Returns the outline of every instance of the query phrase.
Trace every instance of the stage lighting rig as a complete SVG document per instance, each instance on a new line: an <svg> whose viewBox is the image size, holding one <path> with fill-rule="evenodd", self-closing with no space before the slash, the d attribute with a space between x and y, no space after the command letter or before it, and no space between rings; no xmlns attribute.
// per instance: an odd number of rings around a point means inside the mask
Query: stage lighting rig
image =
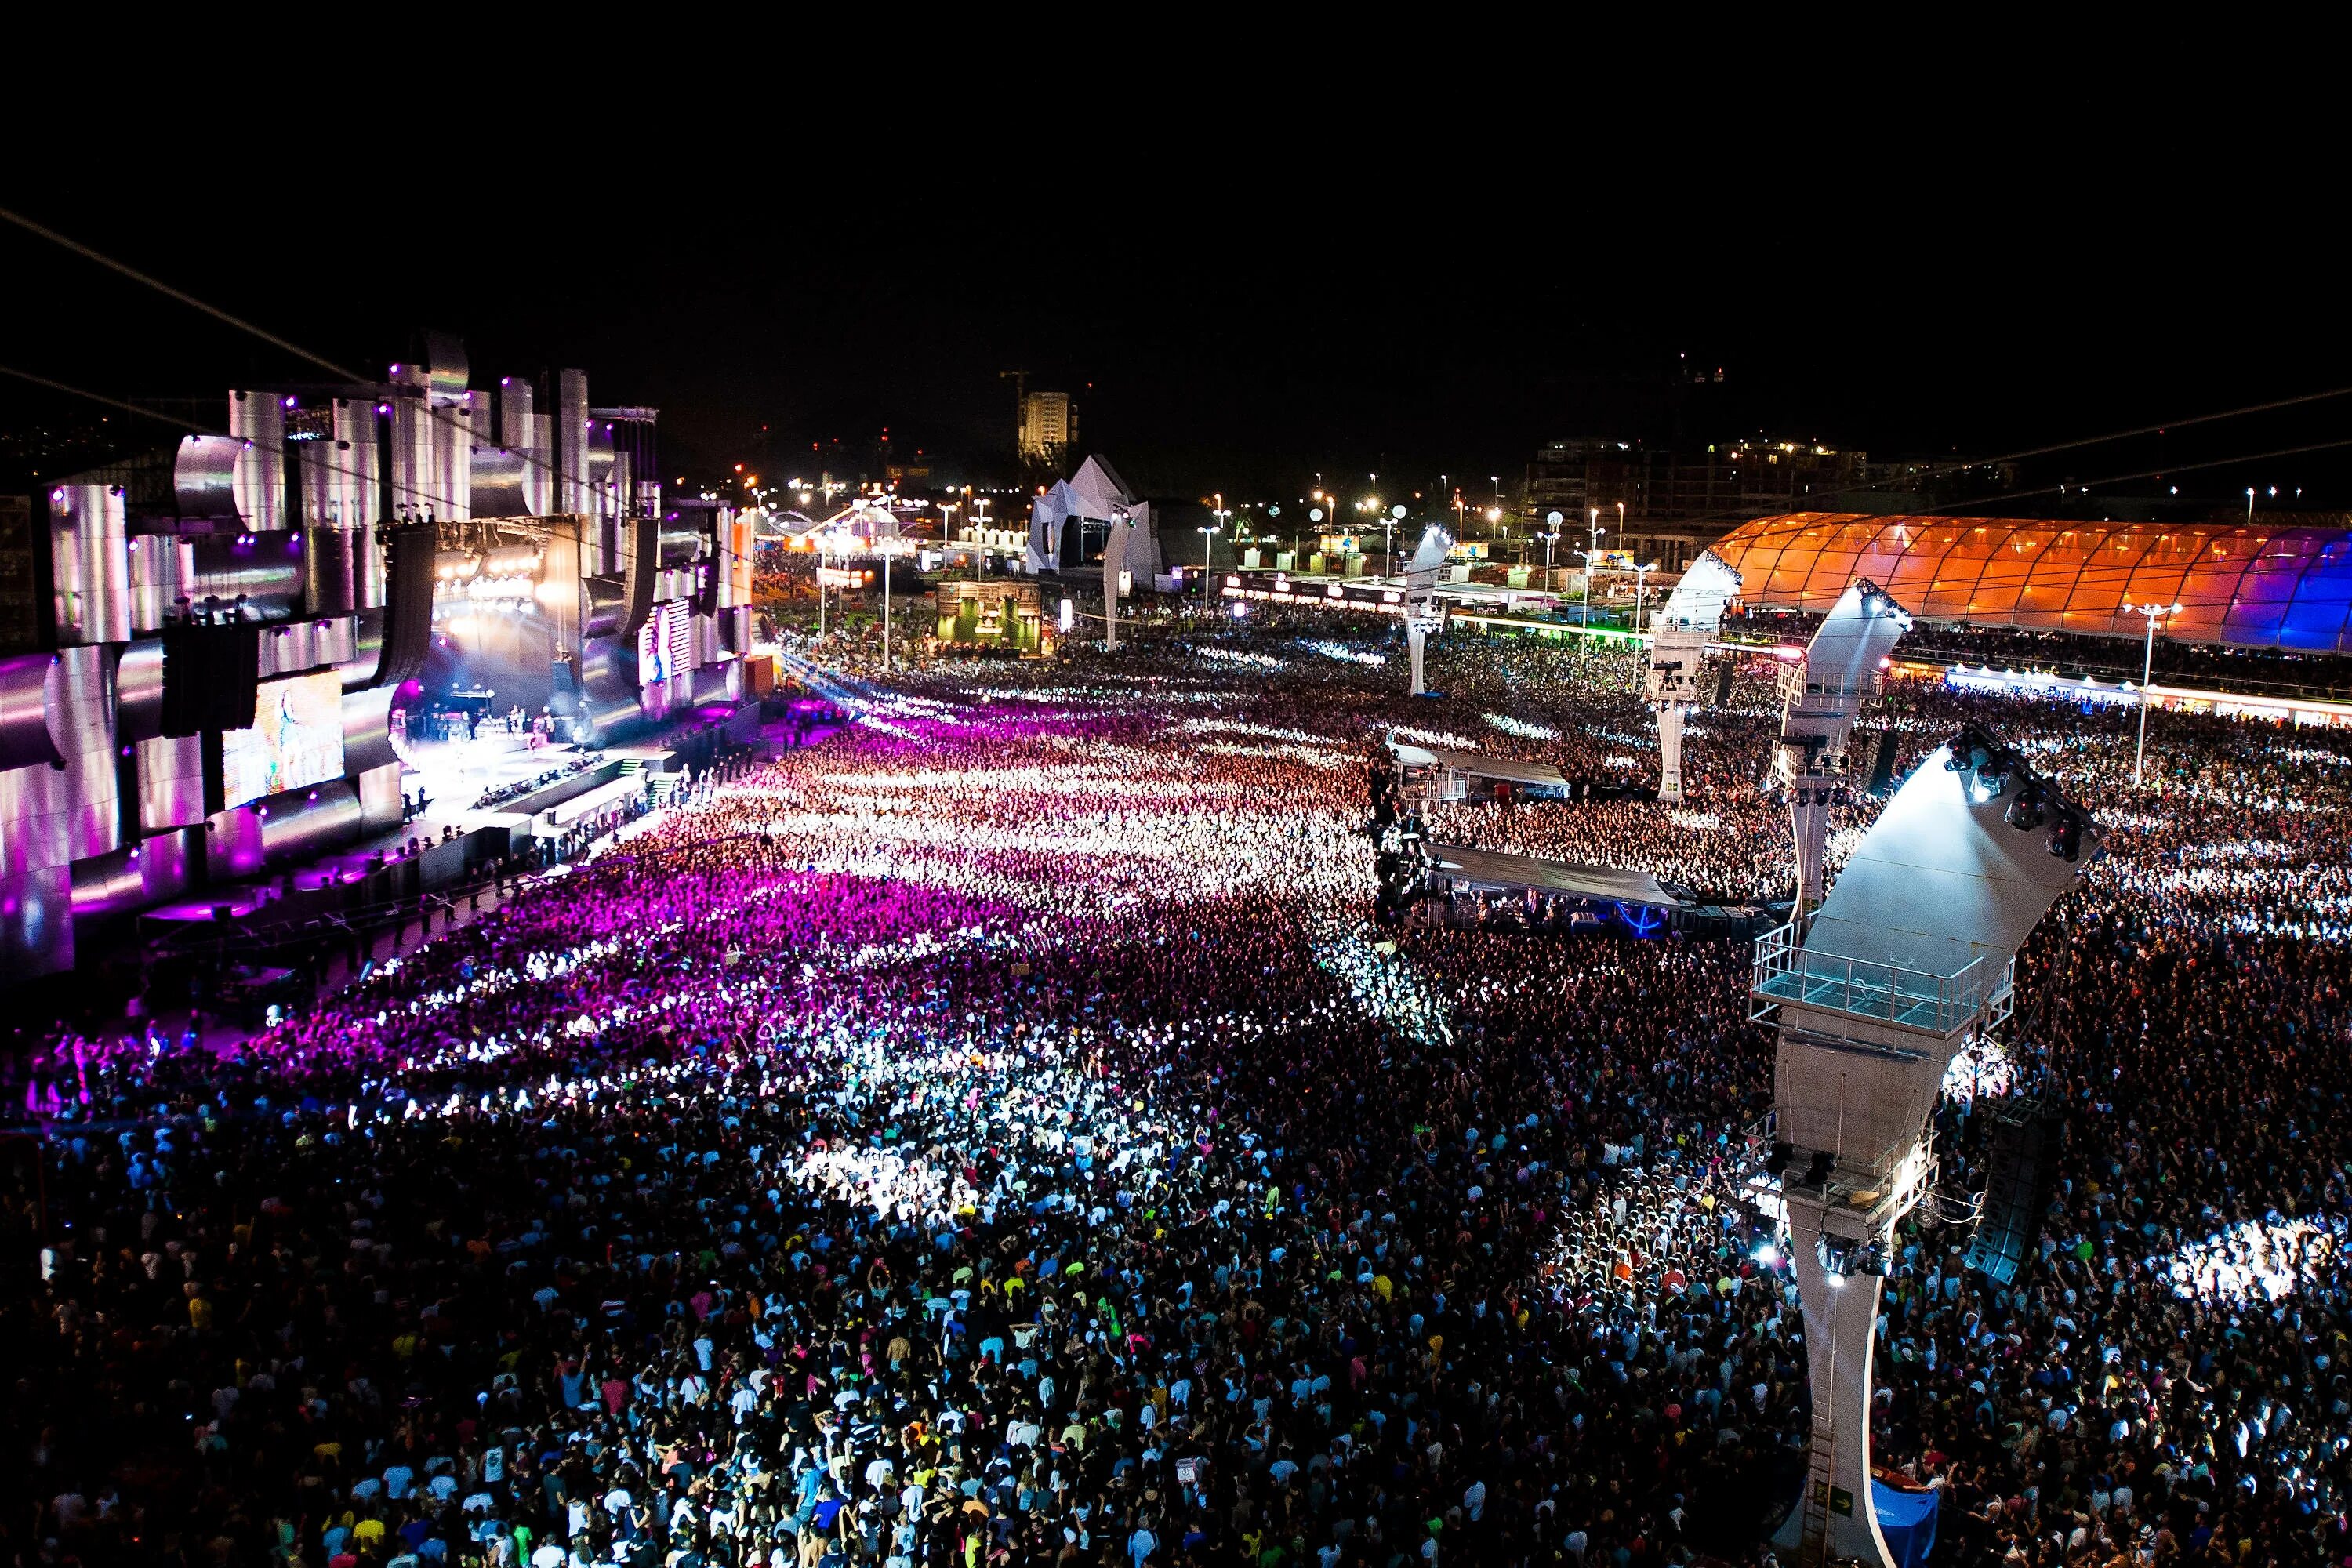
<svg viewBox="0 0 2352 1568"><path fill-rule="evenodd" d="M1857 577L1827 613L1806 648L1802 662L1787 665L1781 672L1782 719L1780 740L1772 753L1772 778L1789 803L1794 840L1798 908L1801 918L1822 900L1830 809L1845 795L1846 751L1863 700L1879 691L1894 647L1911 624L1908 615L1877 584Z"/></svg>
<svg viewBox="0 0 2352 1568"><path fill-rule="evenodd" d="M1706 700L1703 682L1706 652L1719 631L1726 606L1740 592L1740 575L1710 551L1693 562L1652 622L1650 656L1644 679L1644 696L1658 722L1661 769L1658 799L1670 803L1683 801L1681 747L1686 714Z"/></svg>
<svg viewBox="0 0 2352 1568"><path fill-rule="evenodd" d="M1954 1058L1990 1037L2013 1009L2016 952L2100 847L2098 825L2013 748L1974 726L1963 728L1905 781L1853 848L1825 900L1811 915L1759 938L1751 980L1752 1017L1779 1023L1771 1125L1785 1147L1771 1151L1798 1286L1814 1413L1802 1500L1774 1540L1798 1561L1892 1561L1867 1509L1838 1510L1832 1499L1866 1497L1871 1475L1872 1344L1879 1293L1903 1216L1933 1189L1936 1168L1927 1120Z"/></svg>

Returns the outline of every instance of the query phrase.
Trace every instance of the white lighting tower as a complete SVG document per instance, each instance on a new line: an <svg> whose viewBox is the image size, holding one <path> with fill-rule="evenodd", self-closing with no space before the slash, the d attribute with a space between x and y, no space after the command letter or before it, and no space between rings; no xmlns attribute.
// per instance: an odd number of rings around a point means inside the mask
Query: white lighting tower
<svg viewBox="0 0 2352 1568"><path fill-rule="evenodd" d="M1129 540L1135 530L1134 517L1124 507L1113 508L1101 561L1106 610L1107 649L1115 651L1118 647L1118 601Z"/></svg>
<svg viewBox="0 0 2352 1568"><path fill-rule="evenodd" d="M1789 666L1782 677L1783 724L1772 762L1772 781L1788 793L1795 840L1799 917L1821 904L1829 808L1845 784L1845 751L1863 699L1882 687L1881 662L1912 624L1909 616L1875 584L1857 578L1832 606L1810 643L1801 664Z"/></svg>
<svg viewBox="0 0 2352 1568"><path fill-rule="evenodd" d="M1685 716L1703 702L1702 678L1706 650L1719 630L1726 605L1740 592L1739 574L1710 551L1698 556L1652 620L1652 637L1643 692L1657 719L1661 763L1659 800L1682 802L1681 744Z"/></svg>
<svg viewBox="0 0 2352 1568"><path fill-rule="evenodd" d="M1852 1561L1891 1564L1869 1495L1874 1329L1895 1224L1934 1184L1927 1121L1954 1057L1997 1028L2011 1013L2015 953L2032 929L2099 851L2098 826L1999 741L1970 727L1908 777L1863 839L1810 923L1791 922L1758 940L1751 980L1751 1017L1779 1024L1768 1178L1772 1177L1790 1236L1812 1389L1808 1481L1777 1542L1806 1564Z"/></svg>
<svg viewBox="0 0 2352 1568"><path fill-rule="evenodd" d="M1453 546L1453 539L1440 527L1433 524L1425 530L1404 570L1404 616L1409 642L1411 670L1411 695L1424 694L1423 658L1427 634L1441 627L1444 618L1435 600L1434 590L1441 567Z"/></svg>

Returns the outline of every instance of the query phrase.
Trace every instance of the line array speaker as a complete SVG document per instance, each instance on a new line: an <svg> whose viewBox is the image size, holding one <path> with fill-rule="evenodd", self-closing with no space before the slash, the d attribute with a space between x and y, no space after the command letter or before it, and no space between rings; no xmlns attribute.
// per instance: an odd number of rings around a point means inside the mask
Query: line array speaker
<svg viewBox="0 0 2352 1568"><path fill-rule="evenodd" d="M387 543L386 602L378 667L371 687L396 686L421 674L430 647L437 530L430 522L383 526L378 531Z"/></svg>
<svg viewBox="0 0 2352 1568"><path fill-rule="evenodd" d="M1859 792L1874 797L1885 797L1893 786L1899 739L1893 731L1874 730L1857 733L1849 743L1850 776L1862 781Z"/></svg>
<svg viewBox="0 0 2352 1568"><path fill-rule="evenodd" d="M167 626L160 635L163 651L162 735L178 738L194 736L205 731L247 729L255 723L260 626L257 623L223 626Z"/></svg>
<svg viewBox="0 0 2352 1568"><path fill-rule="evenodd" d="M1979 1225L1965 1255L1963 1265L2002 1285L2012 1283L2037 1243L2042 1213L2047 1202L2049 1155L2063 1122L2057 1115L2037 1101L2002 1101L1993 1107L1987 1185Z"/></svg>

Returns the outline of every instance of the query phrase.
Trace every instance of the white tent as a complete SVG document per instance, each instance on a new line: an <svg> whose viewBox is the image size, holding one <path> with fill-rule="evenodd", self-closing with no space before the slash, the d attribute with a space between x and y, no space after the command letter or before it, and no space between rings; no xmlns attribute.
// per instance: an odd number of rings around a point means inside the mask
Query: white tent
<svg viewBox="0 0 2352 1568"><path fill-rule="evenodd" d="M1031 573L1077 569L1084 562L1071 557L1076 542L1066 541L1066 527L1071 521L1108 526L1125 521L1132 527L1124 552L1124 568L1138 581L1165 572L1153 530L1150 504L1137 498L1112 467L1100 457L1089 457L1068 480L1059 480L1034 500L1024 567Z"/></svg>
<svg viewBox="0 0 2352 1568"><path fill-rule="evenodd" d="M1087 509L1087 515L1107 518L1122 509L1131 510L1139 500L1108 461L1098 456L1088 457L1067 482L1069 489Z"/></svg>

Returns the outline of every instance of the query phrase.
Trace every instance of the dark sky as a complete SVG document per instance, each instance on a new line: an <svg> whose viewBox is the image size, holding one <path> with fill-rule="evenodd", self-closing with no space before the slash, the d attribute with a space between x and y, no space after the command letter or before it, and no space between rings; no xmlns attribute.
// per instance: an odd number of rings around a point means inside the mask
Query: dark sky
<svg viewBox="0 0 2352 1568"><path fill-rule="evenodd" d="M478 380L567 364L588 369L594 401L660 406L667 471L708 477L745 457L782 465L822 437L865 448L886 425L900 448L980 458L1009 446L1012 368L1080 397L1083 447L1104 450L1150 491L1295 494L1315 473L1516 474L1541 439L1585 433L1709 440L1759 430L1899 454L2005 451L2352 384L2352 321L2330 248L2168 220L2161 207L2021 207L2007 195L1841 207L1819 187L1697 189L1643 206L1571 180L1549 197L1512 180L1438 201L1394 199L1343 222L1344 198L1289 204L1261 189L1242 211L1162 191L1149 202L1090 195L888 201L877 214L787 222L690 203L563 244L546 241L511 200L444 213L434 226L375 232L355 208L274 194L264 223L215 195L90 194L62 181L5 195L5 204L334 360L379 373L425 326L461 332ZM208 392L236 381L310 377L282 354L11 227L0 226L0 269L19 302L0 335L0 363L121 397ZM2030 465L2029 479L2088 478L2352 437L2352 399ZM2309 485L2314 501L2352 505L2352 462L2341 452L2198 473L2183 488L2232 496L2246 483ZM71 405L0 383L0 425L71 413ZM1685 363L1727 378L1679 402L1673 386Z"/></svg>

